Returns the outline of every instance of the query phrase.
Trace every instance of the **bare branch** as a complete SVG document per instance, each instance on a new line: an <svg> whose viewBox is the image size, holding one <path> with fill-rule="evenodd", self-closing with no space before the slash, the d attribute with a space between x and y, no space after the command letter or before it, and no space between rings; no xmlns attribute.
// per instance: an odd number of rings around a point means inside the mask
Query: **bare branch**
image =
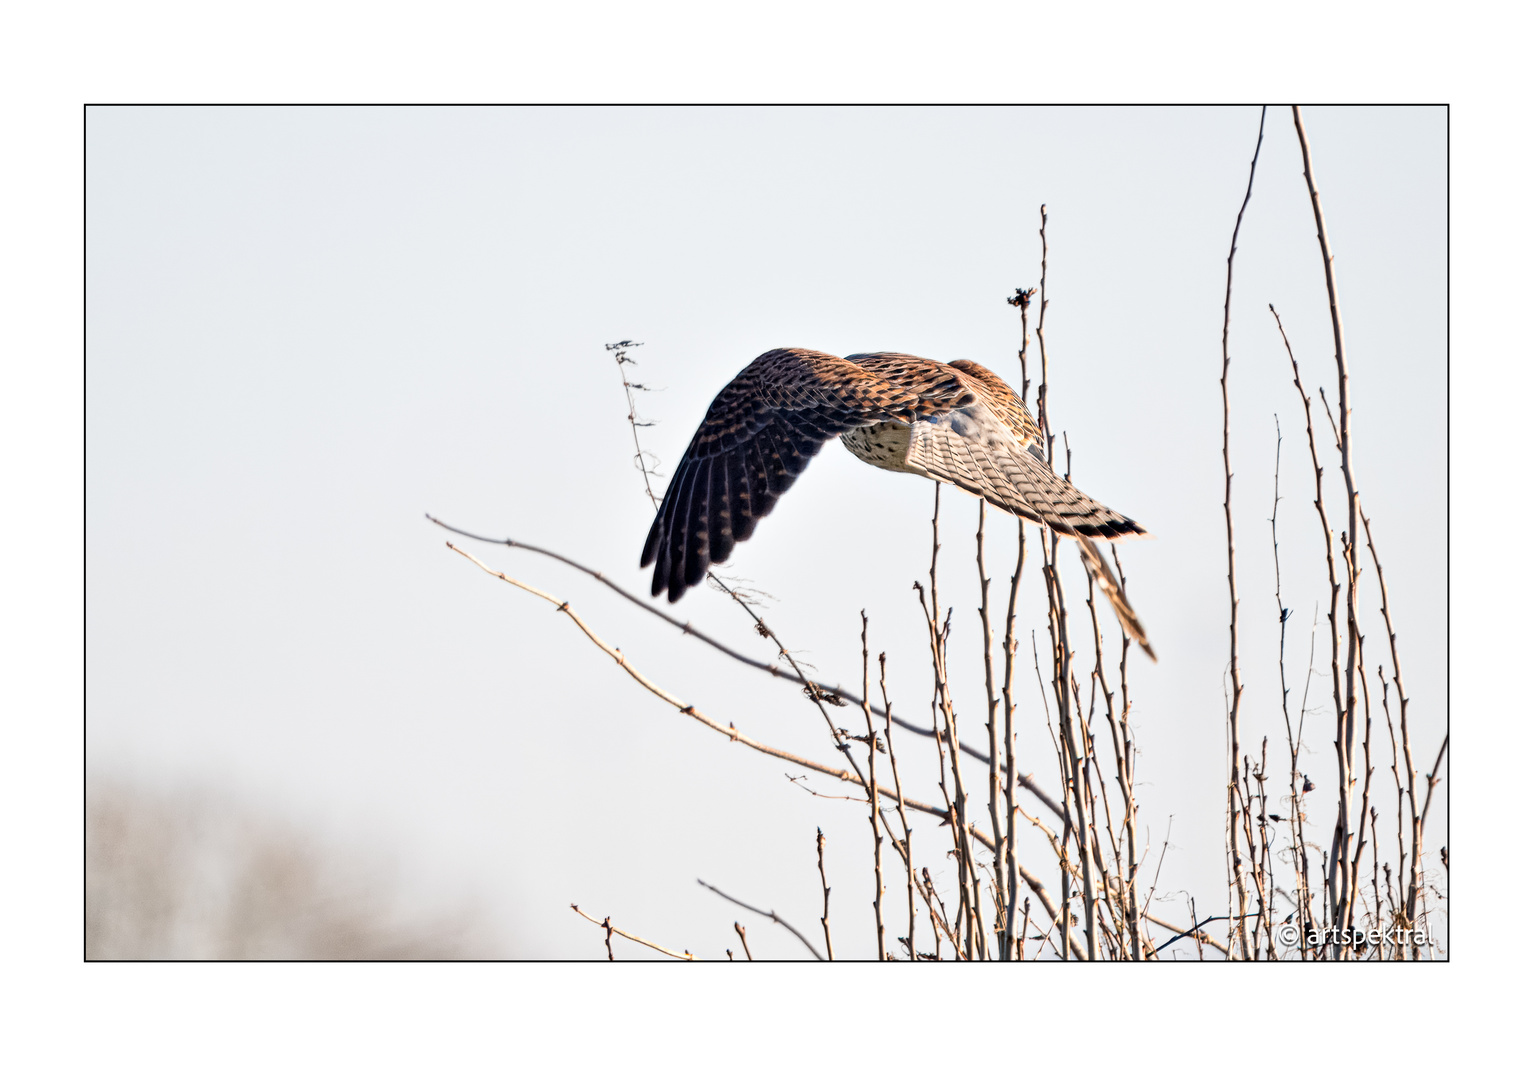
<svg viewBox="0 0 1527 1080"><path fill-rule="evenodd" d="M866 701L863 708L867 731L866 745L869 762L870 820L872 829L875 882L874 906L877 941L877 960L886 960L884 916L883 911L884 887L882 865L881 809L879 804L876 759L878 739L871 711L867 701L869 694L869 654L867 636L868 621L865 611L861 610L862 632L863 694ZM826 924L825 898L824 894L824 931ZM819 829L819 859L821 845Z"/></svg>
<svg viewBox="0 0 1527 1080"><path fill-rule="evenodd" d="M459 554L490 575L545 600L569 617L592 642L608 655L639 684L683 713L737 743L825 775L858 785L864 782L849 770L837 769L767 745L745 736L733 726L723 725L655 685L632 666L621 651L605 643L571 608L568 603L525 583L518 581L488 567L467 552L447 542L447 547ZM912 799L905 799L905 805L947 821L947 812L931 804ZM976 836L990 847L990 840L977 832ZM879 793L889 797L894 794L882 788Z"/></svg>
<svg viewBox="0 0 1527 1080"><path fill-rule="evenodd" d="M899 774L899 769L891 731L891 725L888 721L885 731L887 754L891 765L899 818L902 829L902 841L896 848L903 860L907 875L908 899L908 934L905 940L911 960L915 962L918 958L915 945L916 919L916 892L911 847L912 830L905 815L906 806ZM889 715L891 711L886 682L886 655L883 651L878 657L880 672L880 687L884 708L882 715Z"/></svg>
<svg viewBox="0 0 1527 1080"><path fill-rule="evenodd" d="M1230 768L1228 818L1230 878L1241 919L1234 924L1235 933L1240 934L1241 958L1249 956L1244 934L1244 922L1247 900L1239 842L1238 818L1243 809L1239 804L1240 774L1240 743L1239 710L1243 688L1240 678L1237 630L1238 597L1236 589L1234 535L1231 505L1232 473L1230 461L1230 408L1228 390L1230 359L1228 348L1234 259L1242 220L1250 199L1265 126L1266 106L1262 110L1256 146L1250 168L1246 193L1234 227L1227 264L1227 279L1222 337L1223 458L1225 481L1224 507L1227 533L1227 550L1230 615L1229 623L1230 649L1229 671L1232 687L1228 719L1228 749Z"/></svg>
<svg viewBox="0 0 1527 1080"><path fill-rule="evenodd" d="M1334 275L1333 258L1319 194L1313 175L1309 146L1299 106L1292 106L1292 112L1320 247L1333 332L1334 354L1338 377L1339 421L1338 441L1348 505L1348 525L1343 544L1347 567L1347 652L1344 702L1338 717L1337 741L1341 782L1338 798L1337 834L1328 887L1336 927L1349 930L1352 925L1356 870L1352 849L1355 837L1351 821L1356 695L1356 669L1360 639L1358 623L1358 587L1359 570L1357 540L1359 519L1357 493L1352 466L1349 384L1342 323ZM1350 951L1345 945L1340 950L1343 957Z"/></svg>
<svg viewBox="0 0 1527 1080"><path fill-rule="evenodd" d="M598 920L584 912L575 904L570 904L571 908L582 917L607 931L606 945L609 949L609 934L613 933L676 959L693 961L695 957L689 952L675 952L651 941L630 933L612 925L609 918ZM612 950L608 958L614 960Z"/></svg>
<svg viewBox="0 0 1527 1080"><path fill-rule="evenodd" d="M816 838L819 871L821 878L823 898L823 913L821 919L828 960L834 959L829 924L829 901L831 889L828 885L825 873L825 839L822 830L818 826Z"/></svg>
<svg viewBox="0 0 1527 1080"><path fill-rule="evenodd" d="M637 364L628 354L630 349L640 347L643 343L625 340L604 346L607 352L614 352L617 368L620 373L628 405L628 421L631 427L635 454L634 458L643 476L645 490L654 507L659 504L651 483L652 471L647 464L648 452L642 448L638 432L639 428L653 425L638 419L633 390L649 388L630 382L625 373L625 366Z"/></svg>
<svg viewBox="0 0 1527 1080"><path fill-rule="evenodd" d="M861 696L837 684L828 689L796 672L746 656L692 625L689 621L681 621L662 609L629 592L603 573L552 550L509 538L494 538L471 532L449 524L426 513L426 519L447 531L482 542L526 551L556 560L594 579L626 600L736 661L772 676L794 683L814 692L812 697L837 698L854 705L864 705ZM1016 782L1036 797L1057 817L1065 816L1062 807L1038 785L1031 774L1018 774ZM887 718L881 706L871 705L872 712L904 729L927 738L934 737L934 730L893 715ZM986 765L989 756L974 746L960 743L961 751ZM773 637L771 630L766 636Z"/></svg>
<svg viewBox="0 0 1527 1080"><path fill-rule="evenodd" d="M745 909L768 918L782 926L795 936L812 954L818 960L824 960L821 955L810 942L797 930L785 920L772 911L766 911L733 897L716 887L698 879L699 884L727 900Z"/></svg>

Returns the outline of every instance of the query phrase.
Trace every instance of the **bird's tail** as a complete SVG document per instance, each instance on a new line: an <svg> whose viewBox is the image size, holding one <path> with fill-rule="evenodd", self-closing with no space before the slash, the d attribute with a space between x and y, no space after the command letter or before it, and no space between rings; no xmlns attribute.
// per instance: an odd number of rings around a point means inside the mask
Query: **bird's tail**
<svg viewBox="0 0 1527 1080"><path fill-rule="evenodd" d="M1156 659L1143 627L1092 538L1113 540L1149 536L1143 526L1086 495L1050 468L1034 447L1023 444L984 407L980 405L952 413L935 422L920 421L914 424L907 459L913 470L955 485L1004 510L1076 539L1090 575L1109 599L1124 630L1152 660Z"/></svg>
<svg viewBox="0 0 1527 1080"><path fill-rule="evenodd" d="M1144 653L1154 662L1158 659L1147 639L1143 625L1129 603L1121 586L1115 578L1095 543L1086 537L1077 536L1077 542L1084 563L1089 573L1112 604L1124 632L1136 641Z"/></svg>

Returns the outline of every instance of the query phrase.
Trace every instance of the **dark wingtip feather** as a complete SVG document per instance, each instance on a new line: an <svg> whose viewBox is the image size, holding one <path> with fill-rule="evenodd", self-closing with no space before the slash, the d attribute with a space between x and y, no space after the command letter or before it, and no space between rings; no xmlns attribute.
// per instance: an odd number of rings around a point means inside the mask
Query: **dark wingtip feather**
<svg viewBox="0 0 1527 1080"><path fill-rule="evenodd" d="M711 475L711 490L709 504L710 549L711 563L724 563L731 553L734 542L732 534L732 503L730 489L730 478L735 452L721 458L713 465Z"/></svg>
<svg viewBox="0 0 1527 1080"><path fill-rule="evenodd" d="M685 590L684 579L685 547L693 541L686 528L692 491L688 482L692 472L692 468L686 472L682 486L674 492L675 504L672 514L673 525L669 532L662 558L666 561L665 580L668 587L669 602L675 602Z"/></svg>
<svg viewBox="0 0 1527 1080"><path fill-rule="evenodd" d="M664 551L663 557L658 559L653 572L651 587L651 595L655 597L661 594L668 585L668 560Z"/></svg>
<svg viewBox="0 0 1527 1080"><path fill-rule="evenodd" d="M650 529L642 552L640 566L644 568L651 564L656 557L662 534L662 515L660 510Z"/></svg>
<svg viewBox="0 0 1527 1080"><path fill-rule="evenodd" d="M683 579L687 587L697 586L703 579L710 563L709 507L710 493L710 479L714 458L700 461L693 474L687 519Z"/></svg>

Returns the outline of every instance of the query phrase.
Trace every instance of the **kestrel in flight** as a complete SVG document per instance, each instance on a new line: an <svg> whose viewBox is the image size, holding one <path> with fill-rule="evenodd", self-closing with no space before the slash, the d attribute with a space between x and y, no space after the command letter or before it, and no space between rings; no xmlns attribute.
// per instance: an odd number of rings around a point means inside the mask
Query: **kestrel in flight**
<svg viewBox="0 0 1527 1080"><path fill-rule="evenodd" d="M968 359L944 363L900 353L864 353L841 358L807 349L785 348L763 353L717 395L675 470L645 544L641 566L655 563L651 594L666 592L671 603L702 581L710 564L726 561L735 543L745 540L826 442L838 436L853 455L875 466L953 484L1000 509L1079 540L1086 562L1111 600L1126 630L1153 656L1140 625L1090 538L1114 539L1148 535L1137 522L1098 503L1055 474L1042 456L1041 431L1019 397L994 373Z"/></svg>

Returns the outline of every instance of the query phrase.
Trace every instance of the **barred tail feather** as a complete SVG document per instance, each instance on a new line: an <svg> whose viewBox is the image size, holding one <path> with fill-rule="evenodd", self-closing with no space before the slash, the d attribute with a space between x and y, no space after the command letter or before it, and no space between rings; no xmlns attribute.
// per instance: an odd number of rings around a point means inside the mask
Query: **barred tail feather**
<svg viewBox="0 0 1527 1080"><path fill-rule="evenodd" d="M1094 542L1086 537L1078 537L1077 541L1084 565L1112 605L1124 632L1138 643L1143 652L1154 662L1158 659L1147 639L1143 625L1129 603L1125 594Z"/></svg>

